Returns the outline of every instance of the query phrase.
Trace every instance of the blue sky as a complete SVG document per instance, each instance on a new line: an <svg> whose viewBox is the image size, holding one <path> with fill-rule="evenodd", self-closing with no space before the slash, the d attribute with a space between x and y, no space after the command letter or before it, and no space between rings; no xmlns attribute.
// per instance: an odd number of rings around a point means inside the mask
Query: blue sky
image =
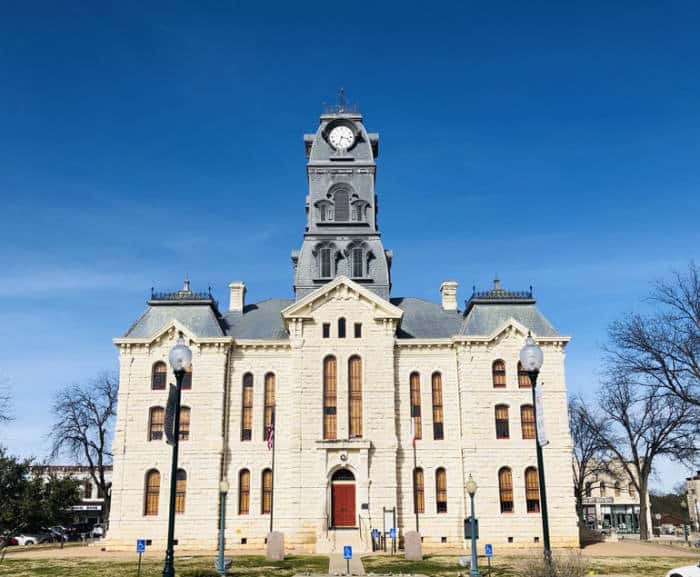
<svg viewBox="0 0 700 577"><path fill-rule="evenodd" d="M558 3L252 3L26 3L7 5L0 23L0 194L3 203L0 233L0 373L14 392L16 422L0 430L0 440L17 453L45 454L51 395L63 383L84 381L100 370L116 368L117 353L111 342L142 312L150 287L177 289L187 273L198 290L210 286L224 304L229 280L244 279L250 300L291 296L290 250L300 247L304 223L305 174L302 135L315 130L323 102L333 102L340 85L362 109L368 129L381 134L377 188L384 244L394 251L393 295L438 299L441 280L458 279L460 301L469 296L473 284L486 289L497 272L508 289L523 289L532 283L541 308L560 331L574 336L567 354L570 391L588 393L597 387L600 351L610 320L639 307L652 282L699 256L700 44L698 3L582 3L565 7ZM659 484L670 489L680 471L668 465Z"/></svg>

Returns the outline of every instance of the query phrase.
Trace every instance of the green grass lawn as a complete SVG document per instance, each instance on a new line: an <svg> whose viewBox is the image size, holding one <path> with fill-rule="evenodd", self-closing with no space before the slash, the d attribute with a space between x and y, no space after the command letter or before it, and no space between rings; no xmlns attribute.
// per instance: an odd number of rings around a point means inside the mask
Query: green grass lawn
<svg viewBox="0 0 700 577"><path fill-rule="evenodd" d="M0 566L0 576L5 577L136 577L137 562L117 562L109 560L101 561L89 559L13 559L9 555ZM321 556L291 556L280 562L269 562L262 556L233 556L234 564L229 574L233 576L250 577L260 577L272 575L283 577L290 577L295 574L307 572L326 573L328 569L328 558ZM176 558L176 577L213 577L217 575L214 569L215 557L202 557ZM141 577L160 577L162 573L163 561L161 557L143 560Z"/></svg>
<svg viewBox="0 0 700 577"><path fill-rule="evenodd" d="M601 557L586 557L589 563L587 575L611 575L631 577L661 577L672 568L697 563L699 558L651 557L625 558ZM458 565L459 556L450 555L426 555L422 562L408 562L401 557L381 556L363 557L363 564L367 572L382 573L414 573L426 575L430 577L455 577L460 573L464 576L468 575L468 571ZM492 559L492 577L519 577L518 558L499 556ZM484 577L488 576L486 559L479 559L479 571Z"/></svg>

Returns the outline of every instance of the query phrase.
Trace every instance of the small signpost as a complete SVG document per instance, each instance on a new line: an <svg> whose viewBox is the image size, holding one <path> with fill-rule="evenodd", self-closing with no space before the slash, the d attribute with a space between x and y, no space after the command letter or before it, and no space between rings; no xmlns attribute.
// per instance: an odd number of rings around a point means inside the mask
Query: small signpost
<svg viewBox="0 0 700 577"><path fill-rule="evenodd" d="M391 527L389 532L390 538L392 542L391 549L391 553L393 556L396 552L396 529L395 527Z"/></svg>
<svg viewBox="0 0 700 577"><path fill-rule="evenodd" d="M491 557L493 557L493 545L491 544L486 544L485 547L485 556L487 557L488 565L488 573L489 577L490 577L491 573Z"/></svg>
<svg viewBox="0 0 700 577"><path fill-rule="evenodd" d="M350 575L350 560L352 557L352 546L347 545L343 547L343 552L344 560L345 558L347 564L347 568L346 575Z"/></svg>
<svg viewBox="0 0 700 577"><path fill-rule="evenodd" d="M142 554L145 552L146 546L146 539L138 539L136 542L136 551L139 557L138 560L137 577L140 577L141 573Z"/></svg>

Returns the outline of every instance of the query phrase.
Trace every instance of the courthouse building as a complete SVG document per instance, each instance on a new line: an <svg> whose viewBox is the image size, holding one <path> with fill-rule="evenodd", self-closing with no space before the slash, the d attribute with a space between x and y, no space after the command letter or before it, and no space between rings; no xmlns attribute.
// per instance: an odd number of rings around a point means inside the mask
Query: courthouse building
<svg viewBox="0 0 700 577"><path fill-rule="evenodd" d="M463 520L469 513L465 482L471 473L479 486L476 500L481 542L501 547L541 547L542 532L530 381L518 366L518 355L529 330L543 349L544 417L549 442L544 452L552 546L578 546L564 363L568 337L560 334L538 309L531 291L506 291L497 279L489 290L471 292L460 307L457 282L448 279L435 288L435 301L393 294L391 280L394 253L384 247L377 220L376 166L380 136L367 131L361 114L339 105L321 116L317 131L304 137L309 185L304 208L299 197L299 230L305 209L306 220L300 250L292 250L293 288L290 297L249 302L244 281L231 282L229 303L225 310L207 293L192 292L188 281L181 291L153 294L144 313L116 343L120 362L119 404L114 445L114 468L109 545L132 548L136 538L151 539L154 547L164 547L167 529L171 450L162 437L168 383L175 381L166 359L180 332L193 350L193 363L183 385L177 499L176 537L181 548L215 548L219 534L220 480L228 481L225 537L229 548L261 548L271 525L284 534L287 551L326 552L346 544L369 550L371 529L420 530L426 548L464 547ZM276 433L274 470L265 435L274 417Z"/></svg>

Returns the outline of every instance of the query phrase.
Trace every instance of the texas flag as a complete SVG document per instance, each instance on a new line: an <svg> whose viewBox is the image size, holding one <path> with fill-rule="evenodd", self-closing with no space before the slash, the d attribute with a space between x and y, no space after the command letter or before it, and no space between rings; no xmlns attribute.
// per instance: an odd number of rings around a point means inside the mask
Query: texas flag
<svg viewBox="0 0 700 577"><path fill-rule="evenodd" d="M272 450L274 443L274 424L270 424L268 428L268 429L266 437L267 446L268 450Z"/></svg>

